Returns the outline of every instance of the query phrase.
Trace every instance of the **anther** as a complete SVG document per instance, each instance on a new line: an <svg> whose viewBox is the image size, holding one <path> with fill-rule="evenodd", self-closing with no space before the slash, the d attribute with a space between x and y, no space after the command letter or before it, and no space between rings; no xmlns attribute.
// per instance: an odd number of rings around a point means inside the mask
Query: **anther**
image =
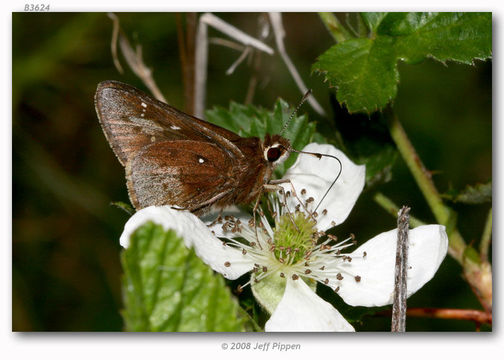
<svg viewBox="0 0 504 360"><path fill-rule="evenodd" d="M301 191L301 195L305 195L306 193L306 189L303 188Z"/></svg>
<svg viewBox="0 0 504 360"><path fill-rule="evenodd" d="M293 274L292 277L293 280L296 280L300 277L296 274Z"/></svg>
<svg viewBox="0 0 504 360"><path fill-rule="evenodd" d="M227 261L224 263L225 267L230 267L231 265L232 264L228 261Z"/></svg>
<svg viewBox="0 0 504 360"><path fill-rule="evenodd" d="M242 249L242 254L244 255L248 254L247 253L246 249Z"/></svg>
<svg viewBox="0 0 504 360"><path fill-rule="evenodd" d="M334 291L334 292L338 292L340 288L339 286L335 288Z"/></svg>
<svg viewBox="0 0 504 360"><path fill-rule="evenodd" d="M355 280L356 282L360 282L361 281L361 277L357 275L356 277L355 275Z"/></svg>
<svg viewBox="0 0 504 360"><path fill-rule="evenodd" d="M306 269L305 272L305 274L310 274L312 271L310 269Z"/></svg>
<svg viewBox="0 0 504 360"><path fill-rule="evenodd" d="M363 253L363 257L366 257L367 256L367 252L365 250Z"/></svg>
<svg viewBox="0 0 504 360"><path fill-rule="evenodd" d="M285 275L282 271L280 274L280 277L285 278Z"/></svg>
<svg viewBox="0 0 504 360"><path fill-rule="evenodd" d="M343 275L342 277L341 273L338 273L336 276L337 280L341 280L339 281L343 280Z"/></svg>
<svg viewBox="0 0 504 360"><path fill-rule="evenodd" d="M266 266L263 266L262 269L263 272L267 272L267 270L268 270Z"/></svg>

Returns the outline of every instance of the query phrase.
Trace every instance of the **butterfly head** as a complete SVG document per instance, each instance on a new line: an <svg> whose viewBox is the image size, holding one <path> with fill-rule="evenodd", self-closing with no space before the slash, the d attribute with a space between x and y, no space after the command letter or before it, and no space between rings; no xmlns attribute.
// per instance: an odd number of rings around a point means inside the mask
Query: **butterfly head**
<svg viewBox="0 0 504 360"><path fill-rule="evenodd" d="M264 158L270 165L275 166L286 160L290 154L289 150L290 148L290 141L284 138L279 135L275 135L271 136L270 135L266 135L263 145L263 150Z"/></svg>

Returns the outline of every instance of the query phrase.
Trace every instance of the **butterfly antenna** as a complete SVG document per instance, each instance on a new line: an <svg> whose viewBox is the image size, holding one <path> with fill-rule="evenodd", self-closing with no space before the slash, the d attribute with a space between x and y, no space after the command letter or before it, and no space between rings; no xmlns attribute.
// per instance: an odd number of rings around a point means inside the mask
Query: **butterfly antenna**
<svg viewBox="0 0 504 360"><path fill-rule="evenodd" d="M284 133L291 121L296 114L300 108L310 95L311 95L312 91L311 89L308 89L299 103L295 109L291 114L288 120L284 125L280 133L280 134L282 137Z"/></svg>
<svg viewBox="0 0 504 360"><path fill-rule="evenodd" d="M334 185L339 178L342 172L342 164L340 160L335 156L327 154L325 154L310 152L296 150L291 148L289 151L304 154L312 155L320 159L323 157L328 157L337 160L340 168L338 174L324 194L323 196L314 210L313 213L315 213Z"/></svg>

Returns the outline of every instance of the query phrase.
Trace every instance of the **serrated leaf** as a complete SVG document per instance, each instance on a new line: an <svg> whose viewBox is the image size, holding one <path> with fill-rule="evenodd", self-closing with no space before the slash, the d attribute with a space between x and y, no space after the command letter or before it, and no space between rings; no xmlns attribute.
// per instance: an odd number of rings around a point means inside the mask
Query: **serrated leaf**
<svg viewBox="0 0 504 360"><path fill-rule="evenodd" d="M205 112L207 121L225 128L238 134L243 137L259 137L263 139L266 134L280 134L284 125L288 122L293 110L285 101L278 99L274 106L273 111L269 111L265 109L251 105L243 105L232 102L228 110L219 106ZM315 122L309 122L306 115L295 115L290 121L282 136L289 139L293 148L300 150L311 141L315 133ZM297 157L297 154L292 154L287 161L277 167L275 171L276 177L281 177L289 167L293 165Z"/></svg>
<svg viewBox="0 0 504 360"><path fill-rule="evenodd" d="M378 39L361 38L349 40L334 46L320 56L313 69L324 74L330 85L338 88L337 97L339 102L345 104L350 112L362 112L371 113L381 108L396 96L399 75L396 65L397 58L392 44L394 39L389 37L376 38Z"/></svg>
<svg viewBox="0 0 504 360"><path fill-rule="evenodd" d="M492 56L492 42L491 13L408 13L407 16L390 23L391 29L387 29L382 22L378 30L379 34L384 26L389 33L393 28L397 32L398 40L396 45L398 57L409 63L419 62L426 57L431 57L442 62L450 60L472 65L474 59L484 60Z"/></svg>
<svg viewBox="0 0 504 360"><path fill-rule="evenodd" d="M460 191L453 190L442 196L452 201L457 203L474 204L480 204L490 202L492 201L492 181L482 184L481 183L474 185L468 185L464 190Z"/></svg>
<svg viewBox="0 0 504 360"><path fill-rule="evenodd" d="M186 332L234 331L243 331L244 325L239 310L239 305L225 285L223 277L217 275L196 256L194 251L186 248L183 241L171 230L166 232L162 226L149 222L137 229L130 238L130 246L122 252L121 257L124 274L122 281L125 307L123 315L127 331Z"/></svg>
<svg viewBox="0 0 504 360"><path fill-rule="evenodd" d="M313 66L313 70L324 74L330 85L338 88L337 97L339 102L345 104L350 112L370 112L382 109L395 98L399 79L397 68L398 59L412 64L429 57L442 62L450 60L472 65L474 59L489 59L492 54L492 13L363 13L362 17L372 33L370 37L347 40L332 47L319 57L318 61Z"/></svg>

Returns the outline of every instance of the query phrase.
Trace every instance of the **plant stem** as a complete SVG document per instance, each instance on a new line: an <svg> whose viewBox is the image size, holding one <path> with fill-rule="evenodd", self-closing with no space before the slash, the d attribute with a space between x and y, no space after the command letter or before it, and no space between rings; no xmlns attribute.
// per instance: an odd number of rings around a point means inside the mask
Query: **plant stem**
<svg viewBox="0 0 504 360"><path fill-rule="evenodd" d="M399 207L390 199L382 193L381 192L377 192L374 196L373 200L392 216L397 217L397 214L399 210ZM410 223L412 228L417 227L423 225L427 224L426 223L410 215Z"/></svg>
<svg viewBox="0 0 504 360"><path fill-rule="evenodd" d="M326 27L329 32L337 43L342 42L349 39L353 37L350 32L345 29L337 18L335 14L331 12L320 12L319 15L322 21Z"/></svg>
<svg viewBox="0 0 504 360"><path fill-rule="evenodd" d="M439 223L446 226L446 230L449 238L449 246L448 253L461 264L465 278L472 287L483 306L487 311L491 311L492 305L492 278L491 267L489 263L481 263L480 258L472 248L467 246L460 233L455 226L455 217L452 210L444 204L432 180L430 172L426 169L409 139L397 117L390 108L384 113L388 118L391 136L396 144L399 152L402 156L429 205L435 217Z"/></svg>
<svg viewBox="0 0 504 360"><path fill-rule="evenodd" d="M428 203L435 217L439 223L447 226L447 231L450 241L450 246L449 253L462 265L464 261L464 252L466 249L466 245L462 237L458 231L453 225L451 211L443 202L431 178L431 174L424 166L415 149L411 143L396 115L389 111L389 115L390 133L397 146L398 150L405 161Z"/></svg>
<svg viewBox="0 0 504 360"><path fill-rule="evenodd" d="M492 207L489 211L484 229L484 230L480 244L480 257L482 262L488 262L488 257L489 247L491 239L492 229Z"/></svg>
<svg viewBox="0 0 504 360"><path fill-rule="evenodd" d="M479 324L483 324L485 323L491 325L492 323L492 314L483 311L471 309L432 308L431 308L408 308L407 311L407 316L412 317L422 317L443 319L466 320L473 321ZM379 313L377 315L390 316L392 310L387 310Z"/></svg>

